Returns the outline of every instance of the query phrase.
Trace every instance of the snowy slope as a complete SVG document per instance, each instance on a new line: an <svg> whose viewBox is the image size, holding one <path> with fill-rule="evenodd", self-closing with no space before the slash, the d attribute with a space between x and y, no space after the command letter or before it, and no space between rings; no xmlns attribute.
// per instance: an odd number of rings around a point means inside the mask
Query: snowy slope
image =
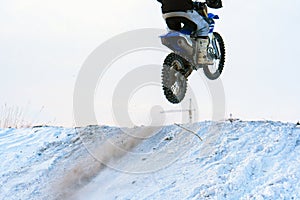
<svg viewBox="0 0 300 200"><path fill-rule="evenodd" d="M156 127L139 127L131 129L123 129L112 127L106 127L92 126L76 129L57 127L40 127L28 129L0 129L0 199L300 199L300 128L291 123L286 123L267 121L256 121L252 122L234 121L233 123L227 122L203 122L184 126L194 131L203 138L202 143L198 138L176 126Z"/></svg>

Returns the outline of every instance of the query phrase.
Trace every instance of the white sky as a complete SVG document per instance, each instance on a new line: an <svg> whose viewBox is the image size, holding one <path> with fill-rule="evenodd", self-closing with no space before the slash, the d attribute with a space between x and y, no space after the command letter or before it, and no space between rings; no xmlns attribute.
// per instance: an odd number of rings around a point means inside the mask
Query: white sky
<svg viewBox="0 0 300 200"><path fill-rule="evenodd" d="M30 107L30 112L34 113L44 107L43 113L39 117L41 122L51 121L55 124L69 126L73 124L72 98L75 80L82 64L89 54L102 43L114 36L126 31L143 28L165 28L165 23L161 17L160 4L153 0L142 1L138 0L117 1L89 0L84 1L64 0L0 0L0 81L0 106L4 104L20 107ZM225 90L227 112L243 119L266 119L288 121L295 121L300 120L300 89L299 78L300 70L297 58L299 57L300 34L299 19L300 2L296 0L285 2L277 0L263 0L242 1L224 0L224 8L219 10L209 10L220 15L221 19L217 21L216 29L224 38L227 50L227 59L222 78ZM132 107L137 107L138 112L132 118L137 119L137 124L148 124L143 108L147 111L154 104L160 104L167 109L176 108L167 104L161 96L143 103L142 92L135 97ZM199 120L210 119L209 98L202 79L194 75L190 80L192 86L199 85L204 91L198 92ZM99 124L115 124L109 116L108 109L99 113ZM160 87L155 87L150 90L161 94ZM160 57L156 55L157 60L163 60L165 55L161 53ZM182 120L177 116L173 116L175 120Z"/></svg>

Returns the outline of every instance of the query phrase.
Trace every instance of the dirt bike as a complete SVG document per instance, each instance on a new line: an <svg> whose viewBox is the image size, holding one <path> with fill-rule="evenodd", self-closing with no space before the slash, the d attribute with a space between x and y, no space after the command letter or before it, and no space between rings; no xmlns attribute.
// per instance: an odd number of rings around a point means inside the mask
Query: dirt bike
<svg viewBox="0 0 300 200"><path fill-rule="evenodd" d="M225 47L224 42L220 34L214 31L215 24L214 19L219 19L218 15L216 15L209 13L206 18L209 23L209 40L210 42L207 51L208 59L213 60L214 64L212 65L202 65L197 64L197 51L196 51L198 43L192 33L181 32L173 31L169 31L166 35L160 36L161 38L162 44L170 48L173 52L168 55L165 59L163 64L162 75L162 83L164 94L168 101L174 104L180 103L184 98L187 89L187 85L188 77L194 70L198 70L199 68L203 68L204 73L208 79L213 80L217 79L221 74L223 70L225 61Z"/></svg>

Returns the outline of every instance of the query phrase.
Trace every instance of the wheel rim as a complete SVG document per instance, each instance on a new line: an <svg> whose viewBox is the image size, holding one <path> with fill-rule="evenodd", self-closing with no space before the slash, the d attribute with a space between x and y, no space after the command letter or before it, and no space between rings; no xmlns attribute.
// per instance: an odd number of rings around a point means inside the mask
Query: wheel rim
<svg viewBox="0 0 300 200"><path fill-rule="evenodd" d="M186 72L185 64L186 66L186 61L178 55L174 53L171 53L165 58L162 73L162 82L163 86L164 94L169 102L175 104L176 104L182 101L185 95L187 87L186 81L186 77L184 75Z"/></svg>
<svg viewBox="0 0 300 200"><path fill-rule="evenodd" d="M182 77L184 76L180 74L182 73L176 71L174 75L174 82L173 86L172 84L170 88L172 92L175 96L179 96L179 94L183 91L181 91L183 87L182 80L183 82Z"/></svg>
<svg viewBox="0 0 300 200"><path fill-rule="evenodd" d="M213 62L215 64L211 65L207 65L203 67L204 72L207 78L211 80L214 80L218 78L221 74L223 70L225 61L225 47L224 42L220 34L214 31L213 36L214 34L214 38L211 42L208 48L208 53L207 51L208 56Z"/></svg>
<svg viewBox="0 0 300 200"><path fill-rule="evenodd" d="M173 79L174 77L174 84L172 84L170 88L172 92L175 96L178 96L181 92L183 84L182 83L183 79L182 81L183 76L180 72L183 68L182 63L177 60L174 60L171 64L171 70L174 74Z"/></svg>
<svg viewBox="0 0 300 200"><path fill-rule="evenodd" d="M214 64L213 65L209 65L207 66L210 72L213 74L217 72L218 72L220 62L221 58L221 54L220 54L221 50L218 42L216 40L216 47L220 55L218 56L217 53L213 47L211 43L209 47L208 48L208 58L213 61Z"/></svg>

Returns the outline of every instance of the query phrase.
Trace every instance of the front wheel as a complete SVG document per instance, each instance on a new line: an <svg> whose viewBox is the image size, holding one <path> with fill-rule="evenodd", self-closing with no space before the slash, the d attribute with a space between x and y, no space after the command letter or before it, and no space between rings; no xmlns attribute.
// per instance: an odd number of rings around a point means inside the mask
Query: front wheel
<svg viewBox="0 0 300 200"><path fill-rule="evenodd" d="M170 53L166 58L164 61L162 72L162 83L164 94L167 99L170 103L176 104L181 102L184 99L187 88L187 79L185 76L186 72L187 74L187 69L188 63L185 59L178 55L174 53Z"/></svg>
<svg viewBox="0 0 300 200"><path fill-rule="evenodd" d="M214 31L212 39L208 48L208 55L209 59L213 60L215 64L211 65L207 65L203 67L204 73L208 79L213 80L217 79L221 74L223 70L225 62L225 47L224 42L220 34Z"/></svg>

